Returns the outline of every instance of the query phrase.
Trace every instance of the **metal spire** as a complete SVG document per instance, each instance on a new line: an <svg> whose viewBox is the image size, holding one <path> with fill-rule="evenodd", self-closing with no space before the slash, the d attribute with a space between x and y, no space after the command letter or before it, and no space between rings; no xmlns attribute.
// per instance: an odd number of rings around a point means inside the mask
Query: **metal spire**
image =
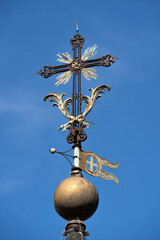
<svg viewBox="0 0 160 240"><path fill-rule="evenodd" d="M76 21L76 33L72 39L69 40L73 51L73 57L68 53L57 53L58 61L64 63L64 64L57 66L50 66L46 65L37 73L45 78L48 78L55 74L60 73L60 75L55 79L59 80L54 84L58 85L67 83L73 75L72 86L72 96L63 101L62 99L66 94L49 93L44 97L44 101L48 100L53 106L57 106L65 117L68 119L68 122L60 126L58 130L63 129L64 133L68 128L69 132L66 140L69 144L73 144L72 148L74 149L74 156L66 154L68 151L63 152L57 151L53 148L50 149L51 154L58 153L63 156L72 164L68 158L68 157L72 157L74 161L70 178L66 179L60 183L55 192L54 201L55 208L59 215L69 221L66 227L66 231L64 233L68 240L70 239L70 233L78 231L84 236L89 234L85 230L85 225L82 221L87 219L93 215L97 208L99 199L98 193L93 184L83 178L81 172L82 170L91 175L96 177L100 177L106 180L112 180L119 186L119 182L115 175L108 173L102 169L102 165L115 170L119 164L117 163L113 164L108 160L99 156L92 152L82 150L82 145L80 144L87 139L87 135L84 131L84 128L89 128L91 122L87 122L85 119L86 117L92 109L97 99L108 90L109 92L111 87L105 84L99 86L94 89L92 88L88 90L91 91L91 97L82 95L81 84L81 72L87 80L98 78L96 70L91 67L109 67L119 58L113 57L109 54L107 54L99 58L88 60L96 54L97 45L96 44L92 47L87 48L81 57L82 46L86 40L79 34L78 23ZM84 102L84 112L82 112L82 105Z"/></svg>

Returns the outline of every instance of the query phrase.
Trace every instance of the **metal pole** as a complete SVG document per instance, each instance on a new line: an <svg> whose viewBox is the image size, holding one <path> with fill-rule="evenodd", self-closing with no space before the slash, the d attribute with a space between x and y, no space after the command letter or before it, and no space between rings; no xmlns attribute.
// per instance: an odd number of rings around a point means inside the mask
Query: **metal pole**
<svg viewBox="0 0 160 240"><path fill-rule="evenodd" d="M80 165L80 148L77 146L75 146L74 149L74 165L75 167L79 167Z"/></svg>

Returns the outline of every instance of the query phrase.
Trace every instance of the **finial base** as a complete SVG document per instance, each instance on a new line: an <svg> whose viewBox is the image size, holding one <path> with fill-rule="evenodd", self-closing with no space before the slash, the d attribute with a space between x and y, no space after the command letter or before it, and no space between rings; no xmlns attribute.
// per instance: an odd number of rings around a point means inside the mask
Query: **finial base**
<svg viewBox="0 0 160 240"><path fill-rule="evenodd" d="M84 239L84 236L89 236L89 232L85 231L86 227L86 226L83 221L82 221L78 219L73 219L71 220L70 220L67 224L65 228L65 230L66 231L62 232L62 236L67 236L66 240L71 240L75 239L77 240L81 239L80 240Z"/></svg>

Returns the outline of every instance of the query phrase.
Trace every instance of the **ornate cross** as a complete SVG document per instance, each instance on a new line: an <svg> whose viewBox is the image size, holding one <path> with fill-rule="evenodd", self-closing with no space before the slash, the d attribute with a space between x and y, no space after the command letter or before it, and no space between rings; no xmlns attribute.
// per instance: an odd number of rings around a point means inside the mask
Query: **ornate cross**
<svg viewBox="0 0 160 240"><path fill-rule="evenodd" d="M85 77L89 80L91 78L97 78L96 69L88 69L96 66L110 67L111 63L115 63L118 58L113 57L109 54L104 55L103 57L90 60L87 59L98 53L94 50L98 47L95 45L91 48L86 49L86 50L81 58L81 52L82 46L85 40L78 32L78 24L77 26L77 32L73 39L69 40L72 47L73 53L73 60L68 53L61 53L57 54L59 57L58 61L62 62L67 64L56 66L50 66L46 65L37 73L45 78L47 78L58 73L62 74L57 78L58 80L57 85L68 82L73 73L73 85L72 98L70 102L72 102L72 115L75 120L74 120L70 129L70 133L67 138L68 143L74 143L80 145L82 141L85 141L87 137L86 133L83 130L82 124L79 120L78 122L76 117L82 116L81 107L83 98L81 92L81 71ZM108 89L109 91L109 86L106 85ZM50 96L47 96L46 100Z"/></svg>
<svg viewBox="0 0 160 240"><path fill-rule="evenodd" d="M69 40L73 51L73 60L69 53L61 53L57 54L59 63L60 62L66 63L59 66L50 66L46 65L40 70L38 74L46 78L58 73L61 74L55 79L59 80L54 84L58 85L63 83L67 83L73 74L73 78L72 97L68 98L63 101L62 99L65 93L60 94L54 93L49 93L44 97L44 101L48 100L49 102L53 103L53 106L58 106L61 112L69 121L65 124L60 126L58 130L63 129L64 133L67 129L71 130L67 137L67 143L73 144L74 154L74 166L79 168L84 171L93 176L104 178L106 180L114 180L118 184L119 184L118 180L113 174L105 172L102 168L104 165L112 169L116 169L119 163L113 164L104 158L100 158L99 156L92 152L82 151L81 147L81 143L87 139L87 134L82 130L86 127L89 128L89 122L85 121L86 115L90 112L94 105L96 100L107 90L110 91L110 86L106 85L101 85L93 89L89 89L91 92L91 97L86 95L82 97L81 88L81 72L88 81L91 77L95 79L98 77L95 69L91 68L97 66L110 67L112 63L115 63L118 58L114 57L107 53L105 56L91 60L87 60L97 53L96 48L98 47L95 45L85 50L81 57L81 52L82 46L85 40L78 32L78 25L77 27L77 31L73 39ZM85 103L84 107L85 109L83 114L81 110L82 102ZM72 110L70 115L69 111L70 109L69 107L70 104L72 104ZM51 148L51 154L56 152L54 148ZM94 158L97 161L94 164ZM89 168L87 168L87 163L89 164Z"/></svg>

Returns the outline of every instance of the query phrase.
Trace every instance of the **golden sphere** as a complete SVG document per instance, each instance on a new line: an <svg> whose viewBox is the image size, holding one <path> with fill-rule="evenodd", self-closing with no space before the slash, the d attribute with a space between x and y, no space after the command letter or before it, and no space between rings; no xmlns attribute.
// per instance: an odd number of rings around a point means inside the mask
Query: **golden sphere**
<svg viewBox="0 0 160 240"><path fill-rule="evenodd" d="M97 208L98 207L99 197L98 193L94 185L89 181L82 177L78 176L71 176L60 183L57 188L54 195L54 205L57 212L60 216L67 220L74 218L78 218L81 220L85 220L89 218L93 215Z"/></svg>

